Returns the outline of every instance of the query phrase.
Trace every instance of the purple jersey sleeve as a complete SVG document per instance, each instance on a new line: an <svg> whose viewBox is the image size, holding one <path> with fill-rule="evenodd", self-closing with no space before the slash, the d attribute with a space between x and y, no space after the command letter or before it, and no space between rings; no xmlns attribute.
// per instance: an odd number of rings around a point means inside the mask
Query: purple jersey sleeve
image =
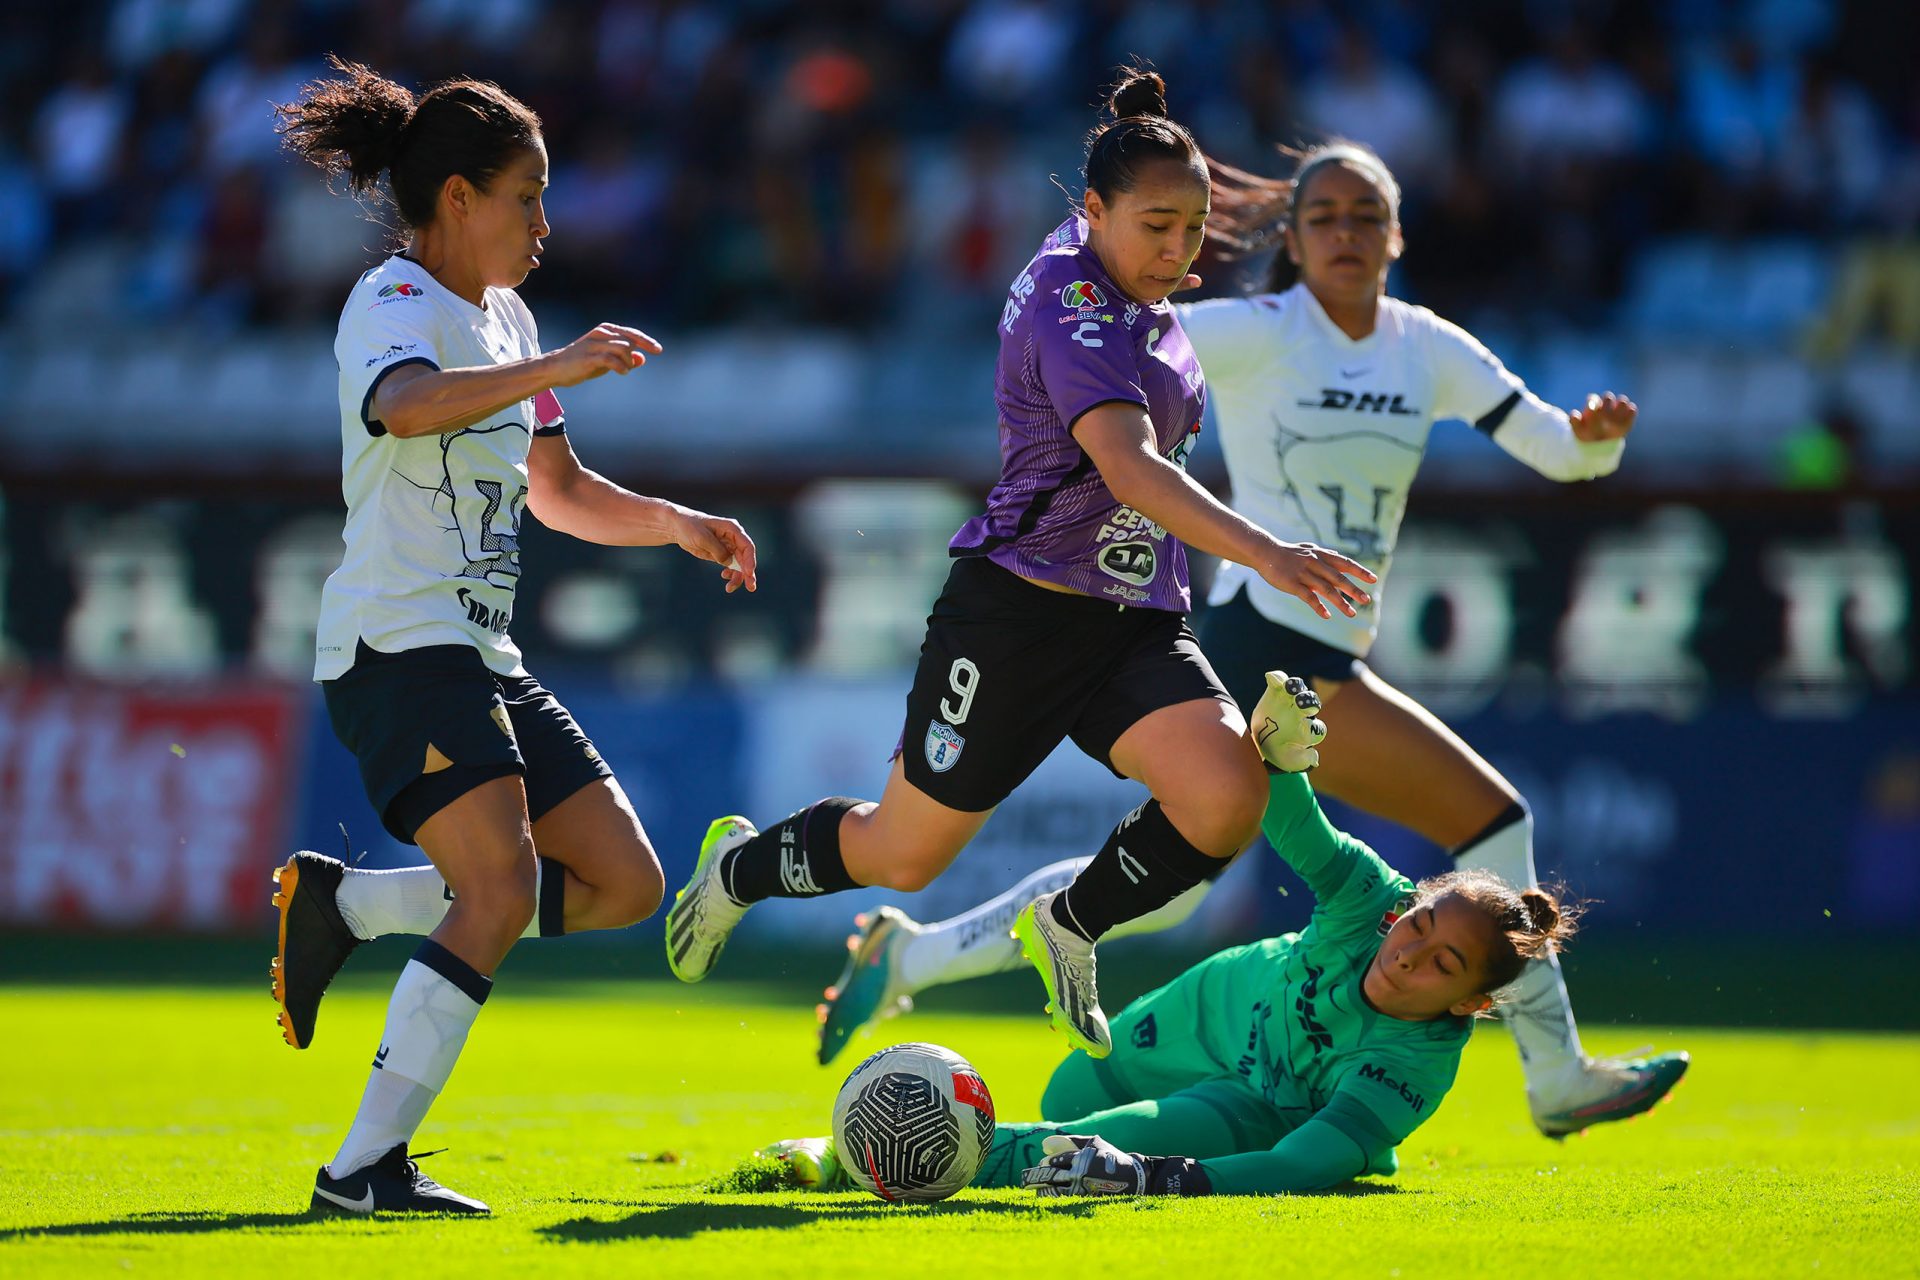
<svg viewBox="0 0 1920 1280"><path fill-rule="evenodd" d="M1040 380L1061 422L1071 428L1080 416L1099 404L1116 401L1130 402L1146 408L1148 400L1128 327L1116 324L1120 307L1099 282L1078 277L1061 283L1036 301L1033 319L1036 362Z"/></svg>

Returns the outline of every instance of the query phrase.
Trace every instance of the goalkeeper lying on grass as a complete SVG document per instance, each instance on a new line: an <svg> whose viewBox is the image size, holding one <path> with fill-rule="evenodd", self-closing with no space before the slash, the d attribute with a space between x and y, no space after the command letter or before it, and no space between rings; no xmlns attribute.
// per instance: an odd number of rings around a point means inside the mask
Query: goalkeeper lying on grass
<svg viewBox="0 0 1920 1280"><path fill-rule="evenodd" d="M1101 1061L1076 1051L1055 1070L1043 1094L1040 1123L1001 1124L974 1186L1026 1186L1063 1194L1254 1194L1321 1190L1360 1176L1395 1173L1395 1147L1434 1113L1451 1085L1473 1022L1532 957L1558 948L1572 931L1571 915L1543 890L1518 891L1485 871L1458 871L1413 884L1360 842L1330 826L1302 772L1317 762L1319 700L1301 681L1271 672L1251 730L1275 772L1263 829L1270 843L1305 880L1318 903L1304 931L1224 950L1129 1005L1113 1023L1114 1052ZM799 1139L775 1144L767 1153L784 1158L801 1185L832 1186L845 1180L827 1139Z"/></svg>

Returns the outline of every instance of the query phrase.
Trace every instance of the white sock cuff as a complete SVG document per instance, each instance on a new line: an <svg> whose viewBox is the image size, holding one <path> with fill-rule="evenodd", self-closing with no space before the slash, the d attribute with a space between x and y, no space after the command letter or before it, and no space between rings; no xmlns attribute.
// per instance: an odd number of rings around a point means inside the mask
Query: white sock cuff
<svg viewBox="0 0 1920 1280"><path fill-rule="evenodd" d="M1451 851L1456 865L1463 868L1488 870L1519 890L1537 885L1532 853L1533 821L1531 812L1521 803L1501 816L1486 831Z"/></svg>

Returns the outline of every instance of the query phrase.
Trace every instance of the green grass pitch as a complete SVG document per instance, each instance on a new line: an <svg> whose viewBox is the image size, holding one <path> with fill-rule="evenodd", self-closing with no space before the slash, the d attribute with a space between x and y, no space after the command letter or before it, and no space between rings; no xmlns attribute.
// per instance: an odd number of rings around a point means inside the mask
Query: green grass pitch
<svg viewBox="0 0 1920 1280"><path fill-rule="evenodd" d="M1039 1015L917 1014L823 1070L812 1063L810 1012L791 998L741 984L503 982L422 1135L432 1174L493 1204L491 1221L317 1221L305 1213L314 1165L330 1155L361 1089L384 1009L386 975L364 969L328 999L314 1048L297 1054L280 1043L264 989L0 984L7 1043L0 1092L0 1275L538 1276L992 1276L1105 1273L1224 1276L1896 1276L1920 1268L1920 1037L1891 1035L1589 1029L1590 1048L1623 1051L1646 1039L1695 1052L1692 1077L1653 1115L1555 1145L1528 1127L1513 1049L1497 1026L1476 1033L1453 1096L1402 1150L1402 1175L1344 1195L1180 1201L1039 1201L1021 1192L969 1192L938 1206L893 1207L862 1195L721 1195L705 1189L761 1141L823 1131L836 1085L863 1052L902 1039L950 1045L982 1070L1004 1118L1030 1117L1060 1044Z"/></svg>

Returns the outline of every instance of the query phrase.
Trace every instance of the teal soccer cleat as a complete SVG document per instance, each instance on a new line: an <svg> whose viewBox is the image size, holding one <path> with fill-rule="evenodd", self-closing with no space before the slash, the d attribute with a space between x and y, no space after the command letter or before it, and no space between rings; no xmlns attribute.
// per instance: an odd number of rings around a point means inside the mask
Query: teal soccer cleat
<svg viewBox="0 0 1920 1280"><path fill-rule="evenodd" d="M1668 1095L1689 1069L1690 1056L1682 1050L1648 1057L1588 1059L1581 1074L1585 1098L1550 1101L1532 1097L1534 1122L1544 1136L1559 1140L1598 1124L1628 1119L1646 1112Z"/></svg>
<svg viewBox="0 0 1920 1280"><path fill-rule="evenodd" d="M921 927L897 908L886 906L856 917L857 933L848 937L849 959L837 982L826 990L826 1001L816 1009L820 1019L818 1062L827 1066L843 1049L856 1032L879 1021L911 1011L912 999L901 976L900 956L906 945Z"/></svg>

